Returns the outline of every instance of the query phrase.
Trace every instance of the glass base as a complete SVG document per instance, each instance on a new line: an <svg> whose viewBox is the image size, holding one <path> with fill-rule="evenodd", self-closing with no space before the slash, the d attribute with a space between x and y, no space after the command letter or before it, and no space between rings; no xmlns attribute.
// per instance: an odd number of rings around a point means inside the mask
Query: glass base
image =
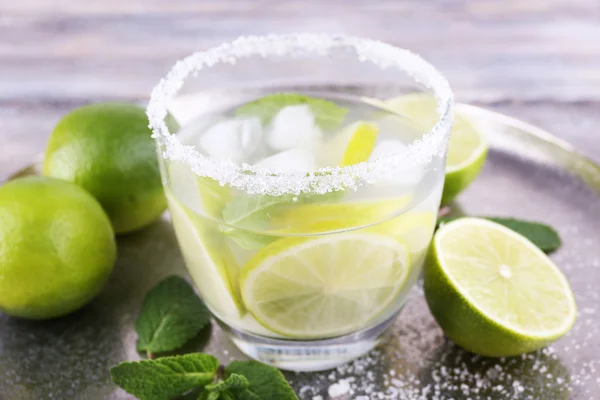
<svg viewBox="0 0 600 400"><path fill-rule="evenodd" d="M291 371L307 371L311 372L328 370L353 360L365 354L379 344L399 313L373 327L351 334L330 339L305 341L268 338L242 332L221 323L224 330L228 332L234 344L244 353L251 358L273 366L279 369Z"/></svg>

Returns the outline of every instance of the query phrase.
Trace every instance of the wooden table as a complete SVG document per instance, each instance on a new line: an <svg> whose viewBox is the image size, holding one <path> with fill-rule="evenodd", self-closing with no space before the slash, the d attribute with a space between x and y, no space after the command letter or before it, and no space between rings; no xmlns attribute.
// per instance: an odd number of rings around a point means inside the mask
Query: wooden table
<svg viewBox="0 0 600 400"><path fill-rule="evenodd" d="M367 36L412 49L433 63L447 76L459 101L475 103L534 122L569 141L600 162L600 140L597 128L600 124L600 0L443 0L433 1L411 0L332 1L320 0L291 1L239 0L88 0L0 0L0 176L4 177L42 151L47 137L57 120L68 110L80 104L107 99L138 101L146 99L153 86L176 60L187 54L245 34L264 34L273 32L322 31Z"/></svg>

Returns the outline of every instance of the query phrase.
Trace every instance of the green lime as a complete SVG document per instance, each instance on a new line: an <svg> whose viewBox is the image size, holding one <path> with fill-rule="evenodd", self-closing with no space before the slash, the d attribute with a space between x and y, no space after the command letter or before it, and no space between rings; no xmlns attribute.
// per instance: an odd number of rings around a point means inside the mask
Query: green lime
<svg viewBox="0 0 600 400"><path fill-rule="evenodd" d="M240 269L233 257L228 250L222 236L215 225L207 219L203 219L181 204L172 194L166 191L173 226L188 269L204 300L211 309L216 311L220 317L229 317L233 318L240 317L243 313L243 307L239 298L238 280Z"/></svg>
<svg viewBox="0 0 600 400"><path fill-rule="evenodd" d="M544 253L523 236L503 226L488 220L473 218L462 218L444 225L435 235L424 275L424 286L426 298L433 315L448 337L459 345L472 352L486 356L511 356L535 350L554 341L568 332L576 319L576 305L569 283L561 272Z"/></svg>
<svg viewBox="0 0 600 400"><path fill-rule="evenodd" d="M240 279L242 297L247 308L259 323L268 329L281 335L296 338L323 338L341 335L361 329L385 310L396 297L403 286L409 270L410 253L404 244L392 237L371 233L350 232L316 238L295 237L278 240L261 249L244 265Z"/></svg>
<svg viewBox="0 0 600 400"><path fill-rule="evenodd" d="M53 318L67 314L83 306L99 293L113 268L116 256L116 248L113 231L109 220L98 202L88 193L76 185L65 181L42 177L27 177L11 181L0 187L0 310L10 315L35 319Z"/></svg>
<svg viewBox="0 0 600 400"><path fill-rule="evenodd" d="M442 200L442 205L450 202L472 182L479 174L486 159L488 148L484 133L479 129L464 115L458 111L456 111L447 154L446 171ZM405 115L418 124L425 130L430 130L439 118L435 110L436 104L433 97L419 94L401 96L387 101L386 106Z"/></svg>
<svg viewBox="0 0 600 400"><path fill-rule="evenodd" d="M157 219L167 206L163 192L155 146L144 110L136 105L117 103L104 103L84 106L74 110L61 119L55 128L49 140L43 165L43 174L49 176L70 181L80 185L96 197L109 216L116 233L126 233L142 228Z"/></svg>

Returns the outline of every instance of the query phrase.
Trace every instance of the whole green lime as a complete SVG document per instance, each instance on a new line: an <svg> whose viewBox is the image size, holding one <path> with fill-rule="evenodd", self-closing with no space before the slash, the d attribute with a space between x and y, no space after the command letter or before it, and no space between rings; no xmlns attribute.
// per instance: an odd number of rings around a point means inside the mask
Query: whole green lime
<svg viewBox="0 0 600 400"><path fill-rule="evenodd" d="M148 225L158 218L166 208L166 201L162 188L155 146L148 124L148 119L143 109L135 105L120 103L101 103L77 108L61 119L55 128L49 140L43 165L43 174L49 176L74 182L87 190L98 200L108 215L116 233L125 233L134 231Z"/></svg>
<svg viewBox="0 0 600 400"><path fill-rule="evenodd" d="M53 318L67 314L85 305L100 292L114 266L116 255L116 246L113 231L109 220L99 203L83 189L69 182L45 177L27 177L11 181L0 187L0 310L10 315L34 319Z"/></svg>

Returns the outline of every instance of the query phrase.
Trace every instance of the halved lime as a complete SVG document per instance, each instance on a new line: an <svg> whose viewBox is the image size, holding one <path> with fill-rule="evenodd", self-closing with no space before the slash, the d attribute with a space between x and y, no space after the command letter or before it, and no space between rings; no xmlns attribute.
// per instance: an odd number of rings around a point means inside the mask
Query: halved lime
<svg viewBox="0 0 600 400"><path fill-rule="evenodd" d="M211 309L225 317L239 317L243 312L243 306L239 299L238 284L239 269L233 257L225 247L225 243L221 240L222 236L215 227L210 226L208 220L203 221L191 211L187 210L170 192L166 191L172 222L188 269L204 300Z"/></svg>
<svg viewBox="0 0 600 400"><path fill-rule="evenodd" d="M273 242L255 254L243 268L240 280L242 297L247 308L261 325L270 330L285 336L297 338L323 338L341 335L363 328L387 308L398 294L406 279L410 263L410 257L407 247L393 237L371 233L343 233L316 238L287 238Z"/></svg>
<svg viewBox="0 0 600 400"><path fill-rule="evenodd" d="M464 218L444 225L435 235L429 259L425 268L424 281L425 293L431 312L448 337L459 345L472 352L487 356L511 356L535 350L552 342L568 332L576 319L576 305L569 283L561 272L544 253L523 236L501 225L487 220L474 218Z"/></svg>
<svg viewBox="0 0 600 400"><path fill-rule="evenodd" d="M449 203L475 179L481 170L486 158L488 147L484 133L464 115L458 111L455 111L454 122L449 143L446 166L445 182L442 199L443 204ZM439 118L436 112L436 102L432 96L420 94L412 94L397 97L386 101L386 106L406 116L418 124L427 131L433 127Z"/></svg>

